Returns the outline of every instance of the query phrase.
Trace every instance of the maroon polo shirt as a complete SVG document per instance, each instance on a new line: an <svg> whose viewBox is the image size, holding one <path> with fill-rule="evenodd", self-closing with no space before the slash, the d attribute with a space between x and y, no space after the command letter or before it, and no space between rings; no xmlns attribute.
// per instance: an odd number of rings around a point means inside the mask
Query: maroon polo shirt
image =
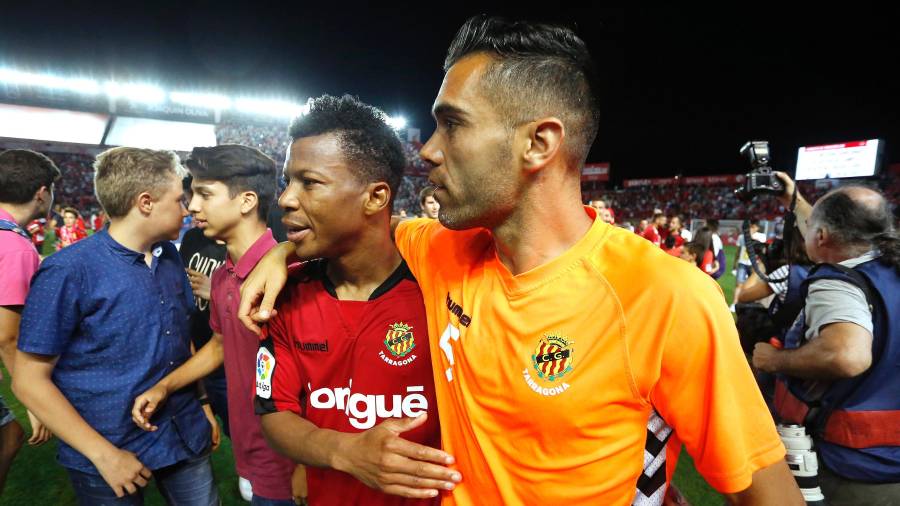
<svg viewBox="0 0 900 506"><path fill-rule="evenodd" d="M268 446L262 433L259 416L254 413L256 355L259 347L259 338L239 321L240 285L264 255L277 244L269 229L249 248L235 265L230 256L226 256L225 266L214 272L211 281L210 326L214 332L223 335L225 373L227 382L227 394L230 432L237 473L251 482L254 494L270 499L288 500L292 498L291 477L295 464L288 459L278 454Z"/></svg>

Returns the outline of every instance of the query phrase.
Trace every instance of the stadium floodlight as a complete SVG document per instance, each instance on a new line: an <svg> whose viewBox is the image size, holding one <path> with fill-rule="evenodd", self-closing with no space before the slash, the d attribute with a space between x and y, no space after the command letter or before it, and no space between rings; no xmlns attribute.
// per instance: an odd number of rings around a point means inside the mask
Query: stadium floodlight
<svg viewBox="0 0 900 506"><path fill-rule="evenodd" d="M179 92L169 92L169 100L174 103L194 107L201 107L216 110L226 110L231 108L232 104L231 99L223 95L203 93Z"/></svg>
<svg viewBox="0 0 900 506"><path fill-rule="evenodd" d="M304 106L293 102L278 100L268 100L248 98L239 98L234 101L234 107L239 111L250 114L256 114L289 118L298 116L304 114L304 108L308 113L308 106Z"/></svg>
<svg viewBox="0 0 900 506"><path fill-rule="evenodd" d="M65 78L56 76L49 74L42 74L25 72L4 68L0 68L0 82L25 86L30 86L64 90L87 94L95 94L100 93L101 89L99 83L91 79L81 78Z"/></svg>
<svg viewBox="0 0 900 506"><path fill-rule="evenodd" d="M126 83L122 84L111 81L107 81L104 86L104 90L108 96L114 99L122 98L134 102L149 104L158 104L165 101L166 95L162 89L154 85L134 83Z"/></svg>
<svg viewBox="0 0 900 506"><path fill-rule="evenodd" d="M395 130L401 130L407 127L407 120L402 116L389 116L386 121L391 128Z"/></svg>

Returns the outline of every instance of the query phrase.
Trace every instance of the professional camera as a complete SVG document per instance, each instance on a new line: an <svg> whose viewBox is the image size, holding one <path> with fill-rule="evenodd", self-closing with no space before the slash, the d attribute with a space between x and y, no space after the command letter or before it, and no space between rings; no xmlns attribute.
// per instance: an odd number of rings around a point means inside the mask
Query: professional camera
<svg viewBox="0 0 900 506"><path fill-rule="evenodd" d="M774 173L770 163L769 145L767 141L749 141L741 148L740 153L748 158L752 171L747 174L743 185L736 189L735 193L740 200L748 201L761 194L780 195L784 192L784 185Z"/></svg>
<svg viewBox="0 0 900 506"><path fill-rule="evenodd" d="M778 424L777 431L786 449L786 461L795 479L808 506L822 506L826 504L818 482L818 462L816 454L813 448L813 440L806 432L804 427L799 425L786 425Z"/></svg>

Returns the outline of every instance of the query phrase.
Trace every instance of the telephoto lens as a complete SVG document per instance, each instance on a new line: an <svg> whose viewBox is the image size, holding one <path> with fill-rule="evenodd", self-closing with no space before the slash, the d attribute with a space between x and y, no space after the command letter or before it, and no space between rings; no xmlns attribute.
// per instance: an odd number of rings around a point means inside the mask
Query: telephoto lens
<svg viewBox="0 0 900 506"><path fill-rule="evenodd" d="M786 425L778 424L777 430L786 449L786 460L808 506L826 506L825 498L819 486L818 477L818 467L817 456L813 448L813 440L806 432L804 427L800 425Z"/></svg>

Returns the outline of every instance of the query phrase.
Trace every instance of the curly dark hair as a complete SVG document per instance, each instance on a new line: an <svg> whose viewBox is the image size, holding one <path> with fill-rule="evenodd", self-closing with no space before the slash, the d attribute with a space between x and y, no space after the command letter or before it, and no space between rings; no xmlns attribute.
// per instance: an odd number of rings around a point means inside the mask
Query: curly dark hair
<svg viewBox="0 0 900 506"><path fill-rule="evenodd" d="M468 19L460 29L450 46L444 65L445 72L462 58L472 54L482 53L490 55L495 61L482 76L482 85L491 100L512 126L544 116L556 116L564 122L566 134L572 141L565 146L570 159L580 168L586 159L597 133L599 124L598 80L595 66L584 41L568 27L478 15Z"/></svg>
<svg viewBox="0 0 900 506"><path fill-rule="evenodd" d="M350 169L365 183L378 182L386 182L391 190L391 205L399 190L399 186L406 166L406 161L401 143L397 134L386 122L387 116L383 111L362 102L358 98L348 95L340 97L324 95L309 101L309 112L295 119L290 126L289 134L293 141L301 138L333 133L337 134L346 160Z"/></svg>

